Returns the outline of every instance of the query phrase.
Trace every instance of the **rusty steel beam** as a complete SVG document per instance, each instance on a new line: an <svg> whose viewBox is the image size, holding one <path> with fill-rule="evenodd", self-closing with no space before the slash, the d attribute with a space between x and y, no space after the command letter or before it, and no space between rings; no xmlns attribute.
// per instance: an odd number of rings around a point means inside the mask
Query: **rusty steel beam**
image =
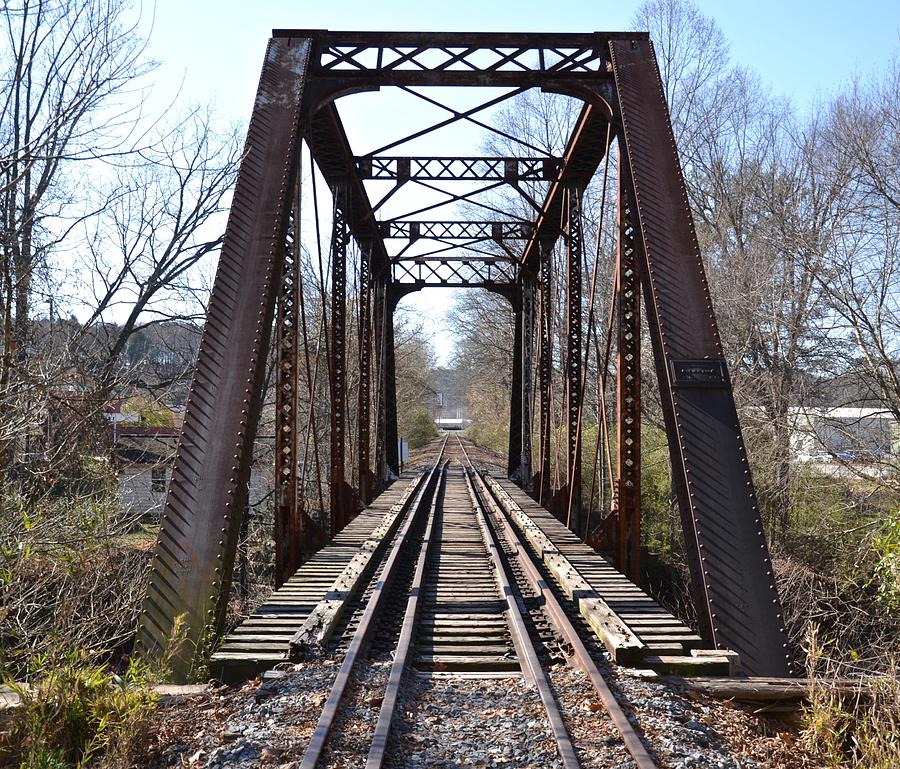
<svg viewBox="0 0 900 769"><path fill-rule="evenodd" d="M136 646L143 654L162 655L174 639L178 648L169 649L174 678L183 680L190 675L196 655L223 626L249 478L269 344L284 254L285 235L299 144L300 104L306 82L310 40L298 38L269 41L229 216L164 511L149 584L138 627Z"/></svg>
<svg viewBox="0 0 900 769"><path fill-rule="evenodd" d="M385 441L384 450L386 475L395 478L400 475L400 463L398 445L398 436L395 352L394 323L393 319L397 298L394 292L389 292L386 300L385 317L384 368L384 426Z"/></svg>
<svg viewBox="0 0 900 769"><path fill-rule="evenodd" d="M279 588L301 564L301 529L298 487L297 435L300 327L298 266L299 244L296 229L299 223L298 196L294 195L295 205L291 213L288 229L277 309L276 338L275 477L275 497L273 534L275 550L275 585Z"/></svg>
<svg viewBox="0 0 900 769"><path fill-rule="evenodd" d="M640 584L641 478L641 336L639 257L634 228L634 215L629 195L623 184L630 174L624 146L620 155L617 259L618 287L616 307L617 334L616 396L617 452L617 468L614 509L616 536L615 565L636 584Z"/></svg>
<svg viewBox="0 0 900 769"><path fill-rule="evenodd" d="M391 220L379 223L379 234L384 239L409 239L428 238L440 240L464 240L487 239L498 241L511 239L524 240L530 237L532 226L531 222L491 221L463 221L459 220L439 221Z"/></svg>
<svg viewBox="0 0 900 769"><path fill-rule="evenodd" d="M522 423L522 418L524 407L522 382L523 331L521 322L522 316L522 284L518 282L511 292L511 303L514 316L510 396L507 474L511 478L517 476L520 468L523 442Z"/></svg>
<svg viewBox="0 0 900 769"><path fill-rule="evenodd" d="M630 175L629 183L636 241L642 245L642 282L680 511L696 609L702 633L717 647L738 651L742 668L753 675L780 676L788 674L787 640L764 533L726 365L653 49L649 41L611 42L611 53Z"/></svg>
<svg viewBox="0 0 900 769"><path fill-rule="evenodd" d="M371 421L370 416L371 386L372 339L371 314L372 296L370 266L372 247L371 242L366 242L361 254L359 278L359 322L358 331L359 383L357 403L357 463L359 487L358 492L362 504L367 505L372 499L372 482L370 464Z"/></svg>
<svg viewBox="0 0 900 769"><path fill-rule="evenodd" d="M299 270L300 246L297 227L300 220L299 197L299 185L295 184L294 204L289 218L278 302L276 329L276 376L274 506L274 520L273 533L275 556L275 583L278 588L295 572L306 556L324 543L324 533L312 520L304 509L298 474L299 452L299 426L300 340L302 336L300 310L302 283Z"/></svg>
<svg viewBox="0 0 900 769"><path fill-rule="evenodd" d="M459 286L495 288L514 286L516 282L516 264L508 259L471 257L467 258L437 258L431 257L394 260L391 265L392 284L396 286L442 286L446 287Z"/></svg>
<svg viewBox="0 0 900 769"><path fill-rule="evenodd" d="M552 354L553 266L552 262L553 244L552 240L546 240L541 243L538 278L539 305L538 312L538 346L539 350L538 367L539 395L539 459L538 470L534 484L537 501L544 506L549 504L551 496L551 436L553 428L551 420Z"/></svg>
<svg viewBox="0 0 900 769"><path fill-rule="evenodd" d="M582 379L582 269L584 241L582 225L581 188L572 186L567 192L565 233L566 247L566 328L565 395L567 447L566 460L567 473L566 494L567 498L565 522L569 529L577 534L581 532L582 472L581 463Z"/></svg>
<svg viewBox="0 0 900 769"><path fill-rule="evenodd" d="M343 186L336 189L331 242L331 311L330 326L331 336L329 368L329 377L331 398L330 409L330 509L329 524L332 537L344 528L350 517L350 505L346 491L345 453L346 449L347 386L346 325L347 302L346 297L347 257L350 235L346 212L349 196Z"/></svg>
<svg viewBox="0 0 900 769"><path fill-rule="evenodd" d="M526 491L532 490L533 420L534 371L536 304L536 283L533 275L527 274L523 277L522 287L523 293L522 307L523 361L523 380L522 389L523 411L522 425L523 441L522 461L519 473L521 484Z"/></svg>
<svg viewBox="0 0 900 769"><path fill-rule="evenodd" d="M387 476L386 453L385 395L386 349L386 324L389 320L389 309L387 305L387 280L378 280L373 287L373 324L375 375L374 380L376 390L375 398L374 485L373 493L380 493L385 487Z"/></svg>
<svg viewBox="0 0 900 769"><path fill-rule="evenodd" d="M504 181L513 183L553 181L556 177L562 162L561 158L545 157L503 157L421 156L417 157L403 156L363 156L356 158L356 166L362 179L395 181L401 183L412 181Z"/></svg>
<svg viewBox="0 0 900 769"><path fill-rule="evenodd" d="M510 395L510 414L508 464L507 473L509 478L524 488L531 488L531 422L532 368L534 337L534 316L535 286L533 277L527 276L511 290L513 310L515 315L513 348L512 379Z"/></svg>
<svg viewBox="0 0 900 769"><path fill-rule="evenodd" d="M602 32L557 34L549 33L346 32L318 30L275 29L272 36L279 38L311 37L316 42L312 62L313 71L318 79L332 78L361 87L396 85L516 86L525 87L609 80L608 44L613 40L647 37L645 33Z"/></svg>

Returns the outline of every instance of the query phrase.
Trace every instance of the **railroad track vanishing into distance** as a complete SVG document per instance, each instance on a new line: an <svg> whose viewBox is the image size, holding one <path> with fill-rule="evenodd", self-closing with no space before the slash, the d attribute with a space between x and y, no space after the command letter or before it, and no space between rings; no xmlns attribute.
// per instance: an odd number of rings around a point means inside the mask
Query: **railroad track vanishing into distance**
<svg viewBox="0 0 900 769"><path fill-rule="evenodd" d="M368 654L387 653L392 660L380 700L380 713L368 740L367 769L388 765L401 700L411 679L418 675L519 676L536 689L558 756L557 764L570 769L581 766L577 750L547 671L555 662L544 645L548 638L565 646L574 664L588 677L598 704L598 717L609 718L638 769L657 766L601 672L589 648L590 636L580 619L573 622L546 573L512 527L500 498L484 479L458 436L444 437L433 465L410 482L411 501L374 569L374 575L340 627L338 647L344 656L300 766L304 769L324 766L329 742L337 733L354 676ZM295 653L305 652L302 631L293 638Z"/></svg>

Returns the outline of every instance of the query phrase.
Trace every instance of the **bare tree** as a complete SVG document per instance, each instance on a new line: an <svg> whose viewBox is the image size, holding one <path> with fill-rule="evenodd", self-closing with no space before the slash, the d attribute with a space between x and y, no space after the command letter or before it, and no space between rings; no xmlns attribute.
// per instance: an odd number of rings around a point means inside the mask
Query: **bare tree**
<svg viewBox="0 0 900 769"><path fill-rule="evenodd" d="M394 322L396 387L398 428L401 435L409 435L417 413L426 412L430 415L435 393L433 377L435 358L431 343L421 324L421 320L402 310L395 312Z"/></svg>
<svg viewBox="0 0 900 769"><path fill-rule="evenodd" d="M19 424L35 417L33 393L64 368L39 359L35 368L29 366L31 309L39 288L36 279L48 264L48 254L70 234L75 225L88 211L77 188L78 166L122 149L129 136L125 126L134 126L133 97L124 93L153 67L143 59L143 42L130 18L127 4L119 0L26 0L2 5L0 20L4 41L0 61L4 73L0 80L0 309L0 424ZM11 439L22 435L18 433L0 444L0 506L12 447Z"/></svg>
<svg viewBox="0 0 900 769"><path fill-rule="evenodd" d="M242 145L237 130L218 137L212 127L215 117L207 110L196 109L145 150L126 157L117 169L112 192L105 196L110 204L84 224L87 231L85 255L77 270L88 283L90 313L82 326L93 342L103 347L93 351L98 390L109 394L123 372L123 354L132 335L150 326L162 323L198 321L204 313L206 296L197 294L196 273L204 259L214 254L221 244L227 193L234 182Z"/></svg>
<svg viewBox="0 0 900 769"><path fill-rule="evenodd" d="M830 244L831 223L841 208L841 177L824 173L817 121L800 124L789 104L771 100L751 71L729 65L727 44L720 29L689 0L651 0L640 7L634 24L648 28L655 43L702 251L705 256L721 332L748 441L756 467L757 489L768 517L782 534L788 529L790 509L790 407L804 400L808 388L834 351L823 337L821 290L815 276L821 273Z"/></svg>
<svg viewBox="0 0 900 769"><path fill-rule="evenodd" d="M818 137L819 159L825 173L841 183L842 215L832 223L828 262L814 275L831 311L832 335L843 344L844 354L836 366L835 375L852 375L855 393L853 405L876 406L900 422L900 137L900 59L894 59L883 76L866 84L857 81L832 104ZM896 459L892 471L881 475L888 480L897 473ZM882 456L877 459L891 463L890 457Z"/></svg>
<svg viewBox="0 0 900 769"><path fill-rule="evenodd" d="M124 92L153 67L143 60L143 41L127 18L129 6L120 0L24 0L19 4L5 3L0 14L6 46L2 64L6 73L0 82L0 202L2 220L3 285L2 312L13 335L4 335L7 356L15 346L19 360L24 356L35 271L44 266L47 252L70 230L76 199L74 164L121 150L124 141L122 129L133 121L132 109L123 103Z"/></svg>

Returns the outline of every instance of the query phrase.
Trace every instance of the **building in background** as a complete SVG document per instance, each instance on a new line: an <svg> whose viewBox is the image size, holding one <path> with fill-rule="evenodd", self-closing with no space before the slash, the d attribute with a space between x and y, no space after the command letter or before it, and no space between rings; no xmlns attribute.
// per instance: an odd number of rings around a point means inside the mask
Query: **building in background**
<svg viewBox="0 0 900 769"><path fill-rule="evenodd" d="M116 471L120 514L127 516L157 518L164 504L180 433L180 427L147 425L141 422L138 416L111 410L107 415L110 424L113 465ZM249 505L254 508L262 505L270 498L274 484L272 463L261 462L251 470L249 493ZM180 424L181 414L173 413L173 417Z"/></svg>
<svg viewBox="0 0 900 769"><path fill-rule="evenodd" d="M900 424L891 412L877 408L841 407L830 408L792 407L790 411L791 427L791 449L793 457L798 461L811 462L827 462L838 460L853 462L877 462L882 463L900 459Z"/></svg>

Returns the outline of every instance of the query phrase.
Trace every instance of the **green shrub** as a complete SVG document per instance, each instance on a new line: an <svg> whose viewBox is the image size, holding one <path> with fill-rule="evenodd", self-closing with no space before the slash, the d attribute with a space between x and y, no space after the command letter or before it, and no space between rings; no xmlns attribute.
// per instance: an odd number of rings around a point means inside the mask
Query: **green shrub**
<svg viewBox="0 0 900 769"><path fill-rule="evenodd" d="M508 424L480 421L474 423L465 431L465 435L477 445L504 456L508 453L509 435Z"/></svg>
<svg viewBox="0 0 900 769"><path fill-rule="evenodd" d="M878 559L874 568L874 572L878 597L888 611L900 614L900 511L889 516L881 528L881 532L873 537L872 545Z"/></svg>
<svg viewBox="0 0 900 769"><path fill-rule="evenodd" d="M71 655L59 663L48 667L33 683L26 686L8 680L7 685L21 697L21 706L11 712L9 726L0 745L0 766L18 766L22 769L80 769L102 758L107 760L125 757L139 746L155 704L155 698L149 687L149 670L142 664L132 660L123 676L118 676L106 666L93 663L85 653Z"/></svg>
<svg viewBox="0 0 900 769"><path fill-rule="evenodd" d="M175 417L172 411L163 404L145 397L137 396L128 399L122 406L122 413L137 414L141 423L147 426L162 427L175 427Z"/></svg>
<svg viewBox="0 0 900 769"><path fill-rule="evenodd" d="M428 443L431 439L437 436L437 430L432 417L426 409L419 409L414 411L407 417L401 420L402 437L406 438L409 444L410 449L416 449L421 447Z"/></svg>

